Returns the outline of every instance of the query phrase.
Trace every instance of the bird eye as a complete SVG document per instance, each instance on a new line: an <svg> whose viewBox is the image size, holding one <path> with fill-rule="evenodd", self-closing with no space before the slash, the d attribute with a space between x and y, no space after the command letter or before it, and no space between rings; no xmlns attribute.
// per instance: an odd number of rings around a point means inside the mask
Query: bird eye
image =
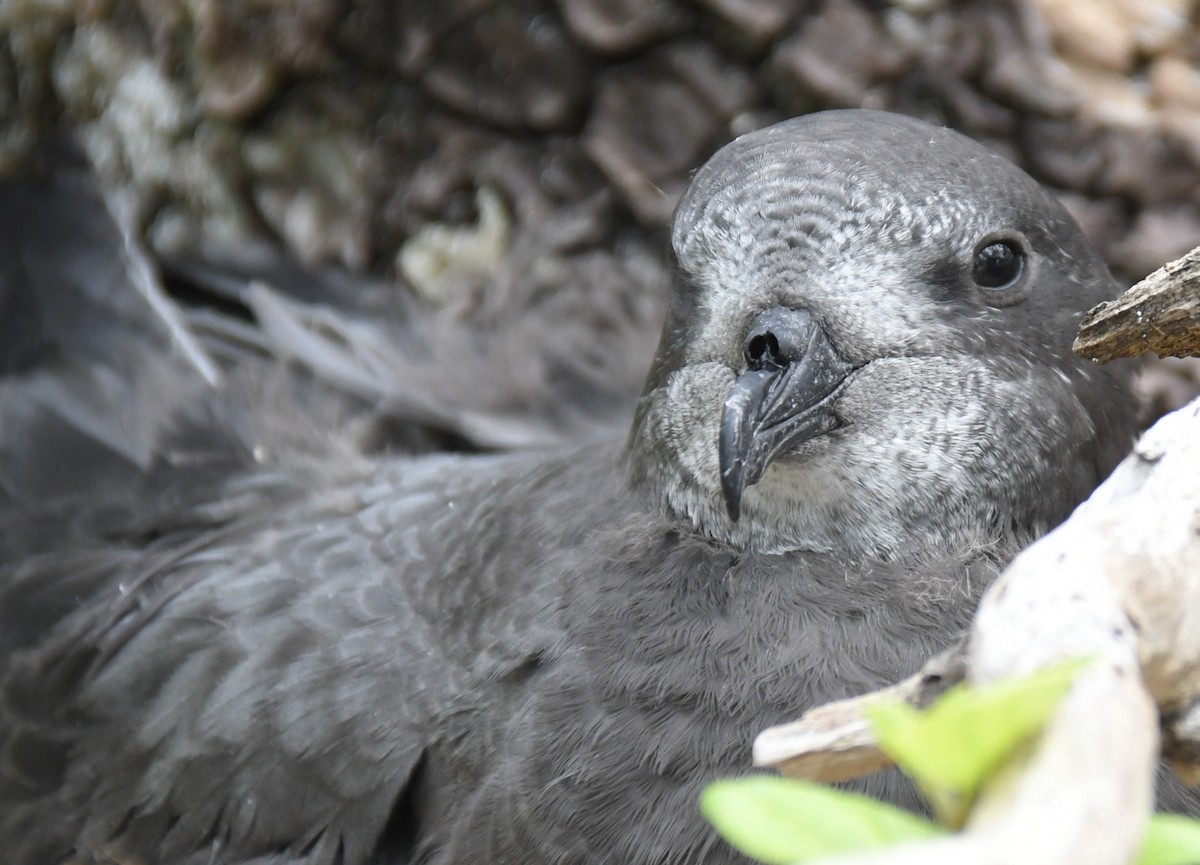
<svg viewBox="0 0 1200 865"><path fill-rule="evenodd" d="M1024 269L1024 252L1016 243L1007 240L991 241L977 249L974 256L972 277L975 283L981 287L993 290L1002 290L1010 287L1020 279Z"/></svg>

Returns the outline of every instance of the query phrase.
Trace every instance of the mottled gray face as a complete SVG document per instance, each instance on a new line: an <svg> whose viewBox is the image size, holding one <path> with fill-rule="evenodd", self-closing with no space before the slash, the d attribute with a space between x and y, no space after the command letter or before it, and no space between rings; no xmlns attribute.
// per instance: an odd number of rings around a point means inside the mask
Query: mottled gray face
<svg viewBox="0 0 1200 865"><path fill-rule="evenodd" d="M810 115L744 136L720 151L699 172L676 212L672 238L677 264L676 297L630 440L634 484L658 495L668 510L711 538L742 548L770 551L801 549L888 554L944 536L946 542L1015 525L1037 530L1061 518L1129 443L1123 372L1087 366L1068 350L1082 311L1117 292L1102 263L1057 201L1016 167L962 136L902 116L843 110Z"/></svg>

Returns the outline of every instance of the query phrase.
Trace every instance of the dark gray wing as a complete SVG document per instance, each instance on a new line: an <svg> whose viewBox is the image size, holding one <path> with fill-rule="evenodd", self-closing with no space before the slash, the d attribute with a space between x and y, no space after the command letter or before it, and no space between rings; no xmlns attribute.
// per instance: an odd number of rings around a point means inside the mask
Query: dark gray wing
<svg viewBox="0 0 1200 865"><path fill-rule="evenodd" d="M71 163L69 151L60 146L0 183L0 501L40 507L63 497L77 506L80 493L102 486L109 502L131 488L135 507L151 498L144 476L157 467L286 465L310 459L371 453L510 448L602 437L626 421L657 331L659 269L636 258L619 277L623 292L599 290L613 281L612 267L567 250L548 250L568 289L556 291L518 273L501 273L474 311L417 303L403 285L376 282L327 268L301 266L271 248L242 249L217 262L193 258L166 262L166 281L85 169Z"/></svg>
<svg viewBox="0 0 1200 865"><path fill-rule="evenodd" d="M497 490L533 496L542 484L553 486L554 466L517 457L433 458L388 464L348 479L325 478L305 490L265 474L228 483L221 519L201 508L179 516L180 525L139 551L129 540L86 552L48 553L0 569L0 625L9 636L0 672L0 830L10 863L39 865L87 853L163 862L246 862L267 854L302 863L362 863L381 845L403 860L401 848L415 840L405 793L425 754L437 754L424 775L453 771L433 788L489 772L491 756L479 739L558 637L557 591L536 566L540 551L511 507L496 506ZM8 628L25 618L38 620L38 628Z"/></svg>
<svg viewBox="0 0 1200 865"><path fill-rule="evenodd" d="M607 435L624 426L643 379L658 330L660 270L632 255L620 274L601 256L545 253L556 270L555 285L542 285L531 262L527 274L499 270L464 303L439 305L417 299L403 284L376 282L329 269L300 268L276 252L257 248L225 260L178 259L165 261L170 288L191 302L189 321L222 354L232 351L299 365L319 385L369 404L376 416L370 442L391 446L389 436L418 424L462 447L490 449L554 445ZM236 309L251 327L226 313Z"/></svg>
<svg viewBox="0 0 1200 865"><path fill-rule="evenodd" d="M412 842L403 791L437 737L464 749L461 723L482 711L541 652L554 631L553 600L523 564L534 552L516 531L488 534L500 518L488 512L495 491L513 486L504 460L366 463L363 426L374 423L376 399L335 380L313 381L321 305L266 288L255 290L282 310L276 322L314 325L285 351L262 319L169 295L87 175L52 161L0 186L0 323L4 338L0 372L0 835L9 862L40 865L78 854L168 862L363 862L377 845L399 849ZM426 420L399 410L390 421L420 429ZM302 365L281 363L299 346L309 353ZM483 754L453 761L458 773L486 758ZM515 548L492 557L489 542ZM331 313L336 332L350 313ZM476 611L478 597L500 599Z"/></svg>
<svg viewBox="0 0 1200 865"><path fill-rule="evenodd" d="M86 172L58 163L0 183L0 504L43 503L98 484L113 492L152 465L172 415L214 387L220 376L155 282L151 265L114 219Z"/></svg>

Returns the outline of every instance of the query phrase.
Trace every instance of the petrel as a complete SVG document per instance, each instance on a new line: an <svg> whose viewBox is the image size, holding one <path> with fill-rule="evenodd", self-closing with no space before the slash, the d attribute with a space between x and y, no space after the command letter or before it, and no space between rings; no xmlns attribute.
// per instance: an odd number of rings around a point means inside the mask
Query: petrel
<svg viewBox="0 0 1200 865"><path fill-rule="evenodd" d="M963 136L901 115L837 110L790 120L736 139L699 170L673 218L674 288L662 338L627 436L536 451L467 455L273 458L270 450L198 464L145 460L146 505L135 507L138 483L126 480L119 514L78 523L73 515L104 513L104 489L60 491L53 517L35 525L27 504L6 503L0 585L0 842L12 865L103 862L187 865L404 865L408 863L723 863L737 858L700 820L696 798L707 781L747 771L752 734L815 703L866 691L909 674L964 627L980 592L1020 546L1063 519L1128 449L1134 425L1128 368L1093 366L1070 353L1081 313L1118 292L1101 259L1057 200L1016 167ZM153 429L163 441L229 436L216 411L169 404ZM867 782L872 793L904 799L906 787L887 774ZM56 445L30 437L31 451Z"/></svg>

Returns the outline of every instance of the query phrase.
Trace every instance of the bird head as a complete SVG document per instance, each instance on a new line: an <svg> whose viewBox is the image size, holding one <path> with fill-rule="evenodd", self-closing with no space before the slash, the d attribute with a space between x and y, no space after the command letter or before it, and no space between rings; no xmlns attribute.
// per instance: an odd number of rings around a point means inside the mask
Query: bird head
<svg viewBox="0 0 1200 865"><path fill-rule="evenodd" d="M628 442L632 483L697 532L734 548L764 552L807 550L881 556L1016 530L1042 531L1065 517L1128 449L1134 424L1128 369L1095 366L1072 355L1070 346L1082 313L1119 292L1102 261L1060 202L1018 168L964 136L901 115L864 111L831 111L800 117L737 138L700 169L676 210L672 231L676 278L669 314Z"/></svg>

